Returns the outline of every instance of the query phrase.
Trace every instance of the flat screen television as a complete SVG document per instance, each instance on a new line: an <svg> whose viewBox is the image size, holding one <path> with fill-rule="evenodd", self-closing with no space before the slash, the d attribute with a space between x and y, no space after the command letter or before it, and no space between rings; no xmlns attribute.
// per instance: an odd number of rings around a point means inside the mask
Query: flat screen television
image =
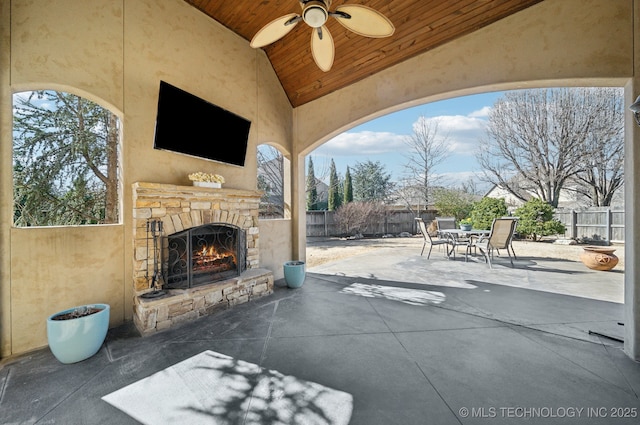
<svg viewBox="0 0 640 425"><path fill-rule="evenodd" d="M239 166L244 166L251 122L235 114L161 80L159 91L154 143L154 149L170 151Z"/></svg>

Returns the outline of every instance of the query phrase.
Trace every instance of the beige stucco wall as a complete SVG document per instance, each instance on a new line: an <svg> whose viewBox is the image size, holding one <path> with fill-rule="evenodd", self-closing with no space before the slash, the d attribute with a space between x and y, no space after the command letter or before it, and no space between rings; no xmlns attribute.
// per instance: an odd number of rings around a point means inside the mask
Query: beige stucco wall
<svg viewBox="0 0 640 425"><path fill-rule="evenodd" d="M12 217L12 197L7 195L12 190L11 160L12 150L11 145L8 141L10 136L9 131L12 125L11 91L10 86L10 3L4 0L0 5L0 356L11 354L11 324L10 293L11 289L10 278L10 228Z"/></svg>
<svg viewBox="0 0 640 425"><path fill-rule="evenodd" d="M259 242L260 248L260 261L262 265L269 264L268 268L273 272L275 281L284 277L284 272L282 266L284 262L291 260L291 249L282 249L279 247L290 247L292 238L291 221L288 219L277 219L273 220L260 220L259 224L260 228L260 238Z"/></svg>
<svg viewBox="0 0 640 425"><path fill-rule="evenodd" d="M355 125L390 112L429 101L492 90L559 85L606 84L633 87L628 81L633 75L633 0L548 0L475 33L393 67L371 77L292 111L263 52L251 49L246 42L180 0L14 0L0 2L1 53L0 174L0 356L45 345L44 318L60 305L74 305L84 302L80 293L55 291L77 276L108 269L115 278L102 278L94 285L107 285L104 297L116 306L114 321L128 320L131 310L131 182L187 183L185 174L198 169L224 174L231 188L255 189L255 150L258 143L277 144L292 162L292 220L261 221L262 265L272 268L278 279L283 260L304 258L304 155L326 140ZM60 229L11 229L11 177L10 90L46 87L71 89L112 107L123 119L123 224L101 228L75 228L63 234ZM158 80L166 80L252 120L247 166L243 169L152 150ZM41 267L27 269L16 257L39 240L57 248L53 251L42 250ZM91 257L95 264L83 265L76 257L93 249L97 240L107 243L101 250L115 253L115 259ZM27 294L27 286L47 289L54 299L17 301L13 294ZM18 326L18 313L32 308L36 312L31 326ZM212 142L222 141L221 134L213 134ZM58 252L72 252L70 261ZM71 273L61 268L63 262L73 269ZM633 284L635 275L625 277ZM56 269L63 276L53 277Z"/></svg>
<svg viewBox="0 0 640 425"><path fill-rule="evenodd" d="M124 303L124 285L122 248L124 244L122 232L116 229L122 226L92 226L88 227L55 227L47 229L12 229L11 234L11 266L12 334L15 336L12 349L16 352L23 352L43 345L42 333L43 317L76 305L95 303L107 300L112 312L111 323L115 324L122 321Z"/></svg>
<svg viewBox="0 0 640 425"><path fill-rule="evenodd" d="M256 145L268 141L287 153L291 150L292 109L264 53L250 48L247 42L181 0L37 0L1 1L2 52L1 56L2 108L0 180L0 249L0 357L46 346L46 317L59 310L86 303L105 302L111 304L111 325L131 319L133 294L131 277L133 249L131 184L136 181L188 184L187 173L200 170L225 175L227 187L254 190L256 186ZM11 92L44 88L65 90L84 96L109 108L122 119L122 224L101 226L16 229L11 226L12 205L11 164ZM161 79L173 84L252 121L246 166L238 167L155 150L153 144L158 86ZM290 221L286 220L279 225L276 241L287 259L291 250ZM224 144L224 129L220 128L205 137L201 142ZM277 269L281 268L279 255L270 255L260 266Z"/></svg>

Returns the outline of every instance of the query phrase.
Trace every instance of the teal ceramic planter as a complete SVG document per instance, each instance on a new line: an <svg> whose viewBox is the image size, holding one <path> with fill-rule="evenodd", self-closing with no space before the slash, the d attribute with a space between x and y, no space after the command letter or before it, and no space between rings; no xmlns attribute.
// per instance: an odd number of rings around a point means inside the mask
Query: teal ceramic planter
<svg viewBox="0 0 640 425"><path fill-rule="evenodd" d="M91 304L76 307L53 314L47 320L47 336L50 349L55 357L61 362L66 364L75 363L86 359L97 353L105 340L109 324L110 306L106 304ZM83 316L59 320L55 320L54 318L76 312L80 313L92 308L99 309L99 312Z"/></svg>
<svg viewBox="0 0 640 425"><path fill-rule="evenodd" d="M289 288L298 288L302 286L304 282L305 278L305 262L299 261L289 261L284 263L283 267L284 269L284 276L286 283Z"/></svg>

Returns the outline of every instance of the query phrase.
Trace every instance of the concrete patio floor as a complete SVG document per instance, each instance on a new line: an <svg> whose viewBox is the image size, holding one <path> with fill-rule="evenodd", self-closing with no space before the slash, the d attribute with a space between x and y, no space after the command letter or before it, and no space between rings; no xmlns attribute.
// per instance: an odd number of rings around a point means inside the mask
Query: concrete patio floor
<svg viewBox="0 0 640 425"><path fill-rule="evenodd" d="M435 248L429 260L414 249L379 250L310 269L303 288L289 289L278 280L274 294L143 339L128 325L111 330L100 352L90 359L71 365L60 364L47 348L6 360L0 365L0 424L131 424L140 422L101 398L150 376L160 377L170 367L209 350L231 358L238 365L258 365L266 375L292 377L298 382L313 383L349 396L350 406L340 405L341 418L351 424L637 424L640 420L640 365L622 352L623 304L612 301L620 296L623 273L590 271L577 262L519 256L513 269L500 257L491 270L481 261L447 260ZM192 415L187 423L341 423L318 398L292 396L284 390L262 398L258 385L248 385L222 390L224 402L197 411L197 422ZM150 407L160 409L177 396L168 385L165 396ZM244 380L240 368L231 370ZM276 406L289 410L283 417Z"/></svg>

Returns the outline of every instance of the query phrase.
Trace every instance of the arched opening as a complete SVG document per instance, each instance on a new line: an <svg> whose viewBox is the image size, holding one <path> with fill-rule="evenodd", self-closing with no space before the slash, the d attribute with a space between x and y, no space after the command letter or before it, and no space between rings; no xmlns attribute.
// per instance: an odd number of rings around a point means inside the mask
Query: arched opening
<svg viewBox="0 0 640 425"><path fill-rule="evenodd" d="M14 225L18 227L101 224L119 223L121 219L120 204L120 122L117 116L106 108L84 97L68 92L52 90L22 91L13 95L13 157Z"/></svg>
<svg viewBox="0 0 640 425"><path fill-rule="evenodd" d="M259 213L260 219L267 219L290 218L291 214L290 199L290 194L291 188L289 174L290 166L290 162L277 147L269 144L260 144L257 149L257 188L263 192L260 202L260 209Z"/></svg>
<svg viewBox="0 0 640 425"><path fill-rule="evenodd" d="M470 124L486 120L487 111L502 94L496 93L492 100L485 104L474 105L473 98L481 98L481 95L459 98L416 107L379 118L353 128L335 137L309 154L318 163L332 161L343 154L348 160L340 159L343 169L359 161L384 161L402 146L401 136L409 137L409 132L400 135L388 129L401 121L409 128L423 116L427 114L429 119L440 119L440 122L457 123L460 128L460 134L449 134L448 147L465 147L456 157L454 164L435 170L436 177L448 176L462 192L471 195L504 197L507 192L503 191L493 195L494 185L479 191L464 185L466 177L479 170L455 168L461 163L471 145L481 143L481 134L469 134ZM624 142L624 120L625 112L622 89L604 89L617 91L617 102L615 108L611 108L607 113L616 115L614 126L603 131L601 116L595 120L597 126L590 129L575 154L602 154L605 147L595 144L592 150L587 144L601 141L596 139L615 136L616 146L610 150L618 152L614 164L607 164L600 156L582 157L575 156L571 161L584 161L595 168L590 170L584 169L585 175L573 171L564 189L558 205L567 209L583 210L589 206L608 207L619 207L618 218L624 213L624 187L619 185L621 179ZM592 222L582 219L572 223L570 218L562 218L567 229L561 234L550 234L533 252L534 242L525 241L532 250L528 253L516 247L516 252L521 258L520 266L530 271L541 269L535 258L557 257L577 264L578 274L586 273L587 268L580 264L579 256L581 251L581 247L570 245L552 244L553 239L562 242L572 240L588 244L599 242L614 243L619 256L624 257L624 225L617 222L606 223L607 215L602 215L602 223ZM539 288L546 291L594 299L622 304L624 300L624 267L619 267L615 274L600 276L610 284L610 292L602 291L603 287L595 281L581 286L581 282L575 282L561 286L564 275L558 272L549 281L545 281ZM603 186L618 185L607 205L602 205L600 200L588 198L585 188L594 193L599 193ZM469 105L469 110L449 111L441 104L450 103L454 105ZM512 214L526 202L511 195L511 210ZM595 175L601 175L601 179L611 179L615 181L597 183L593 181L594 187L588 187L588 180ZM417 278L416 283L428 283L420 273L407 272L408 279ZM374 273L369 261L359 273ZM397 271L398 267L381 262L380 266L389 270ZM380 279L393 279L390 275L380 274L375 276ZM474 128L480 132L485 130L487 122ZM395 201L397 207L411 208L397 202L402 198L398 196ZM451 179L453 172L458 173L464 178ZM320 226L314 219L313 228L332 228ZM452 190L457 187L447 187L443 184L442 189ZM416 248L416 255L420 252L421 242ZM395 183L402 181L398 172ZM339 272L335 269L326 268L327 272ZM534 197L535 193L532 189L529 197ZM349 249L344 249L343 253L348 255ZM576 164L570 163L562 167L568 167ZM317 236L308 232L307 237ZM619 328L618 333L623 334L623 329ZM431 115L425 111L436 111ZM410 222L417 215L410 216ZM350 264L357 264L356 258ZM603 165L605 169L595 169ZM504 265L509 268L509 260ZM525 233L524 225L520 232ZM317 154L324 149L323 155ZM307 251L307 257L313 258ZM332 157L331 144L334 148ZM382 162L383 169L387 163ZM401 116L409 114L409 118ZM357 274L358 270L351 270ZM533 237L529 231L528 236Z"/></svg>

